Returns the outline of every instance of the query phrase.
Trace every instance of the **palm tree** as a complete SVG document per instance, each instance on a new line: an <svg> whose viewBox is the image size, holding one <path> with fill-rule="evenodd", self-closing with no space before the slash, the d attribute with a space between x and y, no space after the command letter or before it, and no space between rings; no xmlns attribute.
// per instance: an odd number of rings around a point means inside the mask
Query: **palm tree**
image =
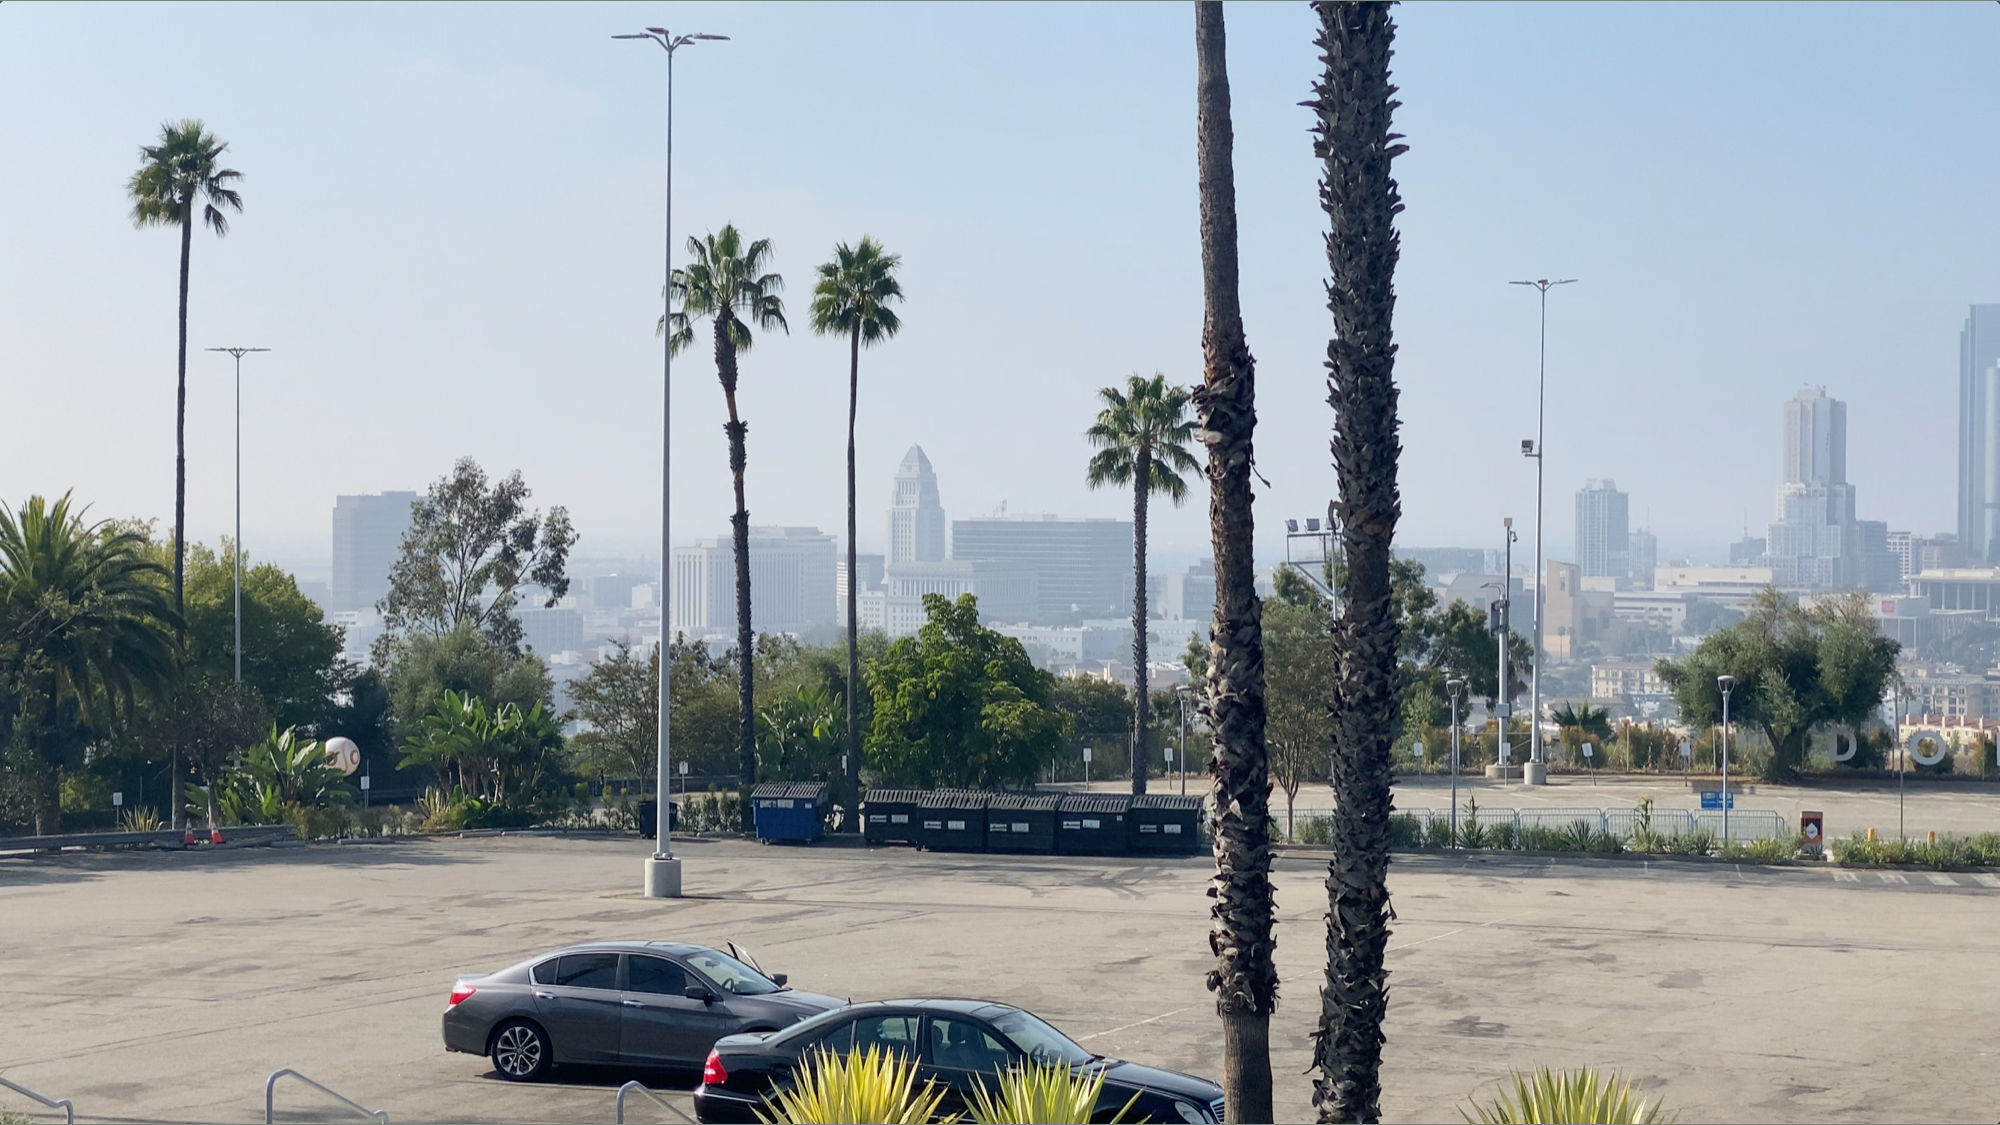
<svg viewBox="0 0 2000 1125"><path fill-rule="evenodd" d="M714 357L727 408L726 424L735 506L732 522L735 563L739 665L740 770L746 792L756 784L755 724L750 572L748 554L748 520L744 483L747 424L740 419L737 406L738 356L753 346L752 328L789 330L778 293L784 285L780 274L764 272L772 253L769 239L745 243L734 225L727 225L704 238L689 238L690 264L672 274L669 294L681 310L672 314L670 348L676 354L694 342L691 316L712 318Z"/></svg>
<svg viewBox="0 0 2000 1125"><path fill-rule="evenodd" d="M1218 960L1207 976L1223 1026L1222 1070L1228 1122L1273 1121L1268 1025L1279 993L1274 959L1269 810L1271 784L1267 756L1261 608L1255 590L1251 480L1255 421L1254 363L1245 338L1239 291L1230 104L1221 0L1201 0L1196 6L1199 199L1204 293L1204 383L1192 396L1208 458L1206 471L1211 483L1210 521L1217 590L1201 709L1211 735L1211 812L1216 870L1212 889L1210 945Z"/></svg>
<svg viewBox="0 0 2000 1125"><path fill-rule="evenodd" d="M1147 580L1148 503L1151 493L1165 494L1177 507L1186 498L1187 486L1181 473L1194 471L1198 464L1186 446L1193 438L1194 422L1186 416L1190 393L1182 387L1168 387L1164 375L1156 373L1151 379L1131 375L1125 392L1110 386L1099 391L1103 407L1086 435L1097 450L1087 465L1086 479L1091 488L1131 484L1134 492L1134 567L1133 638L1134 684L1131 748L1132 793L1145 794L1150 755L1147 744L1149 698Z"/></svg>
<svg viewBox="0 0 2000 1125"><path fill-rule="evenodd" d="M176 634L181 622L164 590L165 569L147 558L142 536L84 522L65 495L52 505L35 495L16 512L0 507L0 660L0 690L8 694L3 721L12 723L11 741L26 748L35 774L37 833L55 832L60 817L59 774L80 764L94 727L102 727L113 714L130 714L137 699L158 695L175 673L179 656Z"/></svg>
<svg viewBox="0 0 2000 1125"><path fill-rule="evenodd" d="M858 695L860 680L858 645L856 523L856 455L855 428L858 405L858 362L860 349L893 337L900 329L900 318L888 305L904 298L896 275L901 255L886 254L879 242L865 235L855 247L837 244L834 259L820 266L809 314L812 330L823 335L847 334L850 345L850 402L847 449L847 639L848 667L846 696L845 770L849 803L845 819L858 830L860 789Z"/></svg>
<svg viewBox="0 0 2000 1125"><path fill-rule="evenodd" d="M1371 1122L1379 1119L1380 1067L1388 987L1384 959L1392 914L1386 884L1392 771L1391 738L1396 727L1399 621L1393 605L1390 548L1399 515L1397 390L1393 378L1394 271L1400 251L1393 218L1402 208L1390 161L1406 150L1391 129L1395 90L1389 75L1394 29L1387 2L1322 0L1315 5L1322 26L1316 40L1325 68L1314 88L1314 152L1323 163L1320 198L1329 219L1327 300L1335 324L1327 358L1329 402L1336 414L1331 448L1338 476L1338 511L1345 563L1334 630L1333 781L1340 815L1335 819L1328 879L1327 970L1315 1043L1315 1102L1321 1122Z"/></svg>
<svg viewBox="0 0 2000 1125"><path fill-rule="evenodd" d="M179 278L173 603L176 614L184 613L186 364L190 260L196 201L202 202L201 221L220 237L227 235L228 225L225 209L242 212L242 199L229 184L242 178L239 171L218 166L228 145L208 132L200 120L188 119L163 124L158 144L141 147L142 164L128 182L134 226L178 226L181 240ZM171 818L177 828L181 822L183 780L177 745L171 763Z"/></svg>

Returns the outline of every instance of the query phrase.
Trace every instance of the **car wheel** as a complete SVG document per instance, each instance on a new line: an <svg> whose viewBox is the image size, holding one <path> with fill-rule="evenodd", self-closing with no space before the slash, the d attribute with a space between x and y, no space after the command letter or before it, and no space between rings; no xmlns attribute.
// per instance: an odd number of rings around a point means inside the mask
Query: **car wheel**
<svg viewBox="0 0 2000 1125"><path fill-rule="evenodd" d="M552 1048L547 1036L539 1027L525 1021L511 1021L497 1029L491 1041L490 1056L497 1071L506 1079L519 1082L538 1081L546 1077L552 1065Z"/></svg>

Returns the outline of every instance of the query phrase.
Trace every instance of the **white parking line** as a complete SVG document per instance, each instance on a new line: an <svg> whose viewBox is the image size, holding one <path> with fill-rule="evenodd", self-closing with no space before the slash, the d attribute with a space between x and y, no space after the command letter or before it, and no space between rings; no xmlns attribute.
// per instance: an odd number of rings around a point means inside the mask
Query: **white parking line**
<svg viewBox="0 0 2000 1125"><path fill-rule="evenodd" d="M1183 1007L1142 1020L1087 1035L1076 1037L1079 1042L1113 1034L1159 1021L1192 1009L1189 1007Z"/></svg>
<svg viewBox="0 0 2000 1125"><path fill-rule="evenodd" d="M1890 872L1879 872L1878 875L1881 881L1885 883L1900 884L1908 884L1908 878L1900 873Z"/></svg>
<svg viewBox="0 0 2000 1125"><path fill-rule="evenodd" d="M1859 875L1855 872L1843 870L1835 870L1831 872L1835 881L1846 882L1859 882Z"/></svg>
<svg viewBox="0 0 2000 1125"><path fill-rule="evenodd" d="M1984 886L1995 888L2000 888L2000 875L1989 874L1978 874L1972 875L1975 881Z"/></svg>
<svg viewBox="0 0 2000 1125"><path fill-rule="evenodd" d="M1956 886L1957 882L1951 875L1940 873L1927 873L1925 877L1931 884L1943 886Z"/></svg>

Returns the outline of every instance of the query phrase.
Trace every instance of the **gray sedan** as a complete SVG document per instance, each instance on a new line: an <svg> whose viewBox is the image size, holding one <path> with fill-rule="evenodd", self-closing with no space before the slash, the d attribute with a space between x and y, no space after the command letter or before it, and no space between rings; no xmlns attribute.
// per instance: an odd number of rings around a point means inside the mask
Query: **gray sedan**
<svg viewBox="0 0 2000 1125"><path fill-rule="evenodd" d="M784 973L765 975L750 956L731 943L731 954L692 944L664 942L597 942L558 949L495 973L460 975L441 1022L447 1050L489 1056L502 1077L518 1081L540 1080L558 1063L700 1068L717 1038L738 1033L776 1030L846 1002L837 998L789 989Z"/></svg>

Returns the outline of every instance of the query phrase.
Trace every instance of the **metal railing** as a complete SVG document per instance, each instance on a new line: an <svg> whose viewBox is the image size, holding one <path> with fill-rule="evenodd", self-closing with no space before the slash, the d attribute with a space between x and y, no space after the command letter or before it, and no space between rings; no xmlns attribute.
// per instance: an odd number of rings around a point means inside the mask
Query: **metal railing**
<svg viewBox="0 0 2000 1125"><path fill-rule="evenodd" d="M274 1125L274 1088L279 1078L289 1076L335 1100L360 1115L386 1124L389 1119L386 1111L370 1110L289 1067L272 1073L266 1081L264 1119L265 1125Z"/></svg>
<svg viewBox="0 0 2000 1125"><path fill-rule="evenodd" d="M637 1081L629 1081L617 1090L615 1125L625 1125L625 1104L628 1093L635 1091L642 1094L683 1121L695 1125L693 1118Z"/></svg>
<svg viewBox="0 0 2000 1125"><path fill-rule="evenodd" d="M64 1112L66 1125L74 1125L75 1118L73 1105L69 1099L50 1099L32 1090L4 1078L0 1076L0 1085L26 1096L51 1109L60 1109Z"/></svg>
<svg viewBox="0 0 2000 1125"><path fill-rule="evenodd" d="M1477 812L1479 823L1487 828L1510 823L1517 833L1527 827L1563 830L1581 825L1597 832L1629 839L1642 824L1660 837L1706 830L1720 840L1723 811L1655 807L1643 813L1638 807L1605 808L1500 808L1480 806ZM1765 839L1784 839L1793 831L1782 814L1770 809L1732 809L1729 814L1730 841L1737 842ZM1442 808L1398 809L1398 815L1407 815L1424 822L1447 823L1451 810ZM1462 829L1472 816L1468 805L1459 806L1459 822Z"/></svg>

